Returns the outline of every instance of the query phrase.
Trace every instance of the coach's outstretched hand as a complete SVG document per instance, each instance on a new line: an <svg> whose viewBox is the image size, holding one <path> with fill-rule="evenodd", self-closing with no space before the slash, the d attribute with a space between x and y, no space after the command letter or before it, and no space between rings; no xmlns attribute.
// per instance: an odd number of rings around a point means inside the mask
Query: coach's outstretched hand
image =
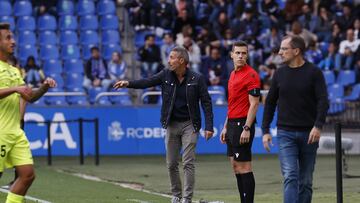
<svg viewBox="0 0 360 203"><path fill-rule="evenodd" d="M126 88L129 84L129 82L124 80L121 80L117 82L113 85L113 88L118 89L122 88Z"/></svg>
<svg viewBox="0 0 360 203"><path fill-rule="evenodd" d="M48 77L48 79L47 77L43 83L45 85L50 86L48 87L53 88L57 86L57 85L56 81L52 78Z"/></svg>

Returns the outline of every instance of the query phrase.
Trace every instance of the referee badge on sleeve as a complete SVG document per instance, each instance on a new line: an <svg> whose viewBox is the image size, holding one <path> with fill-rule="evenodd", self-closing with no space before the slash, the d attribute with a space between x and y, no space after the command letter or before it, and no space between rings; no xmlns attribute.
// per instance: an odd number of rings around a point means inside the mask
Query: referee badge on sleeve
<svg viewBox="0 0 360 203"><path fill-rule="evenodd" d="M260 96L260 88L256 88L249 91L250 96L251 95L254 96L258 97L256 96Z"/></svg>

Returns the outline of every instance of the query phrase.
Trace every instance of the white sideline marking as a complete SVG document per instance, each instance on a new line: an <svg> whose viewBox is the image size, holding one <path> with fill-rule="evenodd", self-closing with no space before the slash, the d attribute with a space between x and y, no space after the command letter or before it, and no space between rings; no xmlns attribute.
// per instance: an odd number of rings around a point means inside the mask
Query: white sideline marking
<svg viewBox="0 0 360 203"><path fill-rule="evenodd" d="M51 202L44 200L43 200L29 196L25 196L25 199L37 202L38 203L51 203ZM0 192L6 193L10 192L8 190L1 188L0 187Z"/></svg>
<svg viewBox="0 0 360 203"><path fill-rule="evenodd" d="M141 203L151 203L146 201L135 199L126 199L126 201L136 202Z"/></svg>

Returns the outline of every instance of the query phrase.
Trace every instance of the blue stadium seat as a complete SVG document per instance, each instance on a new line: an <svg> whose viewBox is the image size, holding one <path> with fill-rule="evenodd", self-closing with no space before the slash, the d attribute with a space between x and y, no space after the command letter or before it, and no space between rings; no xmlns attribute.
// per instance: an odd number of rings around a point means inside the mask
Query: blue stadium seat
<svg viewBox="0 0 360 203"><path fill-rule="evenodd" d="M95 5L93 1L89 0L80 0L79 2L78 0L77 7L77 13L79 16L90 15L95 13Z"/></svg>
<svg viewBox="0 0 360 203"><path fill-rule="evenodd" d="M40 47L40 58L41 60L45 60L58 59L59 57L59 51L57 46L56 45L52 45L48 44L50 45L45 45Z"/></svg>
<svg viewBox="0 0 360 203"><path fill-rule="evenodd" d="M61 51L61 57L63 60L78 59L80 58L80 51L78 46L76 45L64 45L66 46L62 46Z"/></svg>
<svg viewBox="0 0 360 203"><path fill-rule="evenodd" d="M345 111L346 110L346 106L344 100L341 98L336 98L338 99L334 99L330 100L330 103L328 111L328 115L336 115L341 113Z"/></svg>
<svg viewBox="0 0 360 203"><path fill-rule="evenodd" d="M82 55L83 59L87 60L90 59L91 55L91 48L94 47L98 47L98 44L86 44L88 45L83 45L82 48Z"/></svg>
<svg viewBox="0 0 360 203"><path fill-rule="evenodd" d="M45 103L48 105L67 105L67 103L65 99L65 96L46 96L45 99ZM57 88L50 88L48 92L63 92L65 91L61 88L59 87L55 87Z"/></svg>
<svg viewBox="0 0 360 203"><path fill-rule="evenodd" d="M36 34L32 31L23 31L18 33L18 43L20 46L23 45L27 44L34 45L36 44Z"/></svg>
<svg viewBox="0 0 360 203"><path fill-rule="evenodd" d="M356 76L355 71L351 70L341 70L339 73L338 77L337 78L337 82L339 85L346 86L354 84L356 81Z"/></svg>
<svg viewBox="0 0 360 203"><path fill-rule="evenodd" d="M91 88L88 90L89 100L91 104L107 105L111 105L111 103L108 98L108 96L99 97L101 98L97 101L95 100L97 95L100 93L105 92L104 88L100 87L94 87L96 88Z"/></svg>
<svg viewBox="0 0 360 203"><path fill-rule="evenodd" d="M59 2L58 0L57 7L57 12L60 16L65 15L73 15L74 11L74 5L73 1L67 0L60 0Z"/></svg>
<svg viewBox="0 0 360 203"><path fill-rule="evenodd" d="M335 75L333 71L329 70L325 71L323 71L323 74L325 79L326 85L330 85L335 83Z"/></svg>
<svg viewBox="0 0 360 203"><path fill-rule="evenodd" d="M98 33L92 30L85 30L87 31L82 31L80 34L80 42L82 45L93 44L98 44L99 42L99 40Z"/></svg>
<svg viewBox="0 0 360 203"><path fill-rule="evenodd" d="M328 87L328 94L329 100L333 100L335 99L342 98L344 95L344 90L343 86L340 85L336 83L334 84L333 84L329 86Z"/></svg>
<svg viewBox="0 0 360 203"><path fill-rule="evenodd" d="M22 62L25 62L29 56L34 56L35 60L36 59L38 58L38 54L37 47L34 45L26 44L28 45L23 45L18 47L18 58L20 59L21 63L21 64L25 64Z"/></svg>
<svg viewBox="0 0 360 203"><path fill-rule="evenodd" d="M99 25L98 26L98 21L97 16L93 15L84 15L86 16L81 16L79 22L79 26L80 30L97 30Z"/></svg>
<svg viewBox="0 0 360 203"><path fill-rule="evenodd" d="M122 50L119 44L106 44L104 45L103 45L101 50L103 58L108 61L109 60L111 59L112 53L116 51L121 53L122 51Z"/></svg>
<svg viewBox="0 0 360 203"><path fill-rule="evenodd" d="M48 30L52 30L53 31L57 29L57 25L56 18L54 16L50 15L43 15L39 17L38 16L37 23L37 29L40 31Z"/></svg>
<svg viewBox="0 0 360 203"><path fill-rule="evenodd" d="M79 73L69 73L71 74L66 74L65 79L65 88L67 89L78 88L82 88L83 83L83 79L84 79L83 75Z"/></svg>
<svg viewBox="0 0 360 203"><path fill-rule="evenodd" d="M58 41L58 39L56 33L53 31L48 30L40 32L38 38L38 42L40 46L49 45L56 45Z"/></svg>
<svg viewBox="0 0 360 203"><path fill-rule="evenodd" d="M115 96L109 96L109 99L111 103L118 105L132 105L132 104L129 93L128 94L128 89L122 88L124 89L121 89L117 91L114 90L114 92L119 92L125 95Z"/></svg>
<svg viewBox="0 0 360 203"><path fill-rule="evenodd" d="M0 16L8 16L12 15L12 7L10 2L8 1L0 1Z"/></svg>
<svg viewBox="0 0 360 203"><path fill-rule="evenodd" d="M60 60L50 59L52 60L45 60L43 63L43 70L45 75L48 76L54 74L61 75L63 71L62 65Z"/></svg>
<svg viewBox="0 0 360 203"><path fill-rule="evenodd" d="M30 30L33 31L36 29L36 23L34 17L30 16L21 16L17 18L17 20L16 27L18 31Z"/></svg>
<svg viewBox="0 0 360 203"><path fill-rule="evenodd" d="M76 32L69 30L67 30L60 33L60 45L76 44L78 43L78 39L77 34Z"/></svg>
<svg viewBox="0 0 360 203"><path fill-rule="evenodd" d="M120 43L120 35L118 31L116 30L104 30L102 33L101 38L101 42L103 45L106 44L116 44Z"/></svg>
<svg viewBox="0 0 360 203"><path fill-rule="evenodd" d="M149 34L151 34L151 32L147 31L139 31L135 33L135 35L134 42L136 47L140 47L144 45L145 41L145 36Z"/></svg>
<svg viewBox="0 0 360 203"><path fill-rule="evenodd" d="M66 100L69 105L87 105L89 104L87 100L87 97L85 96L66 96ZM84 92L83 88L70 88L72 89L67 89L68 92L71 92L84 93Z"/></svg>
<svg viewBox="0 0 360 203"><path fill-rule="evenodd" d="M14 7L14 11L13 12L15 17L22 16L31 16L32 14L32 9L33 11L32 5L30 1L21 0L19 1L15 1Z"/></svg>
<svg viewBox="0 0 360 203"><path fill-rule="evenodd" d="M13 16L0 16L0 22L7 23L11 24L10 25L10 30L13 31L14 31L15 27L15 21Z"/></svg>
<svg viewBox="0 0 360 203"><path fill-rule="evenodd" d="M344 97L344 100L347 101L359 101L360 99L360 83L357 84L352 87L352 89L351 94L347 96Z"/></svg>
<svg viewBox="0 0 360 203"><path fill-rule="evenodd" d="M223 86L213 85L215 86L209 86L208 89L210 96L212 100L213 104L219 105L223 105L226 104L225 94L225 90Z"/></svg>
<svg viewBox="0 0 360 203"><path fill-rule="evenodd" d="M64 63L64 71L66 74L70 73L74 73L83 74L84 72L84 68L83 61L81 60L76 59L72 59L70 60L66 60Z"/></svg>
<svg viewBox="0 0 360 203"><path fill-rule="evenodd" d="M59 28L61 31L68 30L76 30L78 27L77 20L75 16L69 15L63 15L65 16L61 16L59 20Z"/></svg>
<svg viewBox="0 0 360 203"><path fill-rule="evenodd" d="M119 24L118 17L115 15L105 15L100 18L100 28L103 30L109 30L107 29L115 30L119 29Z"/></svg>
<svg viewBox="0 0 360 203"><path fill-rule="evenodd" d="M100 15L115 14L116 9L114 1L110 0L101 0L103 1L99 1L97 5L97 13Z"/></svg>

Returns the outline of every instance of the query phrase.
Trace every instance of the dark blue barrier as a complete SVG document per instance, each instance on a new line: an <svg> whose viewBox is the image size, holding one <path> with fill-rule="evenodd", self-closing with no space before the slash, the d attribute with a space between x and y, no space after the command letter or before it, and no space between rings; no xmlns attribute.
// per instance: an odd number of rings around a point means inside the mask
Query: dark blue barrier
<svg viewBox="0 0 360 203"><path fill-rule="evenodd" d="M164 143L165 130L160 127L160 106L130 107L39 107L29 106L25 115L25 119L26 123L25 128L34 156L45 156L47 153L47 128L45 124L37 124L31 122L56 121L72 120L81 118L86 119L90 119L99 118L100 155L130 155L153 154L164 154L165 150ZM50 129L51 134L52 152L53 155L64 155L75 156L79 155L79 127L77 122L70 122L68 123L52 123ZM197 151L199 153L225 154L227 146L220 144L219 137L226 114L226 106L214 106L214 127L215 133L213 138L208 141L205 140L201 131ZM93 155L95 150L94 135L94 123L84 123L84 155ZM253 145L253 153L265 153L262 144L260 125L262 120L263 107L260 106L257 116L257 122L256 135ZM276 141L274 142L272 153L277 153ZM272 132L275 132L274 121L272 127Z"/></svg>

